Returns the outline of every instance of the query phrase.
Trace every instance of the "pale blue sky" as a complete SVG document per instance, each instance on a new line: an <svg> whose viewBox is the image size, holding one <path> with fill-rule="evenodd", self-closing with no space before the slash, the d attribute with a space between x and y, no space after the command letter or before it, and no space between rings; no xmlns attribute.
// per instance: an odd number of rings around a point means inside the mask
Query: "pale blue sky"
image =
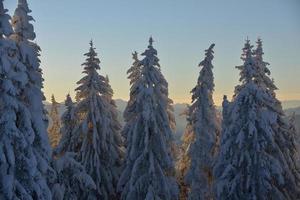
<svg viewBox="0 0 300 200"><path fill-rule="evenodd" d="M155 0L149 1L129 0L27 0L32 11L32 15L36 21L34 25L37 35L36 41L42 47L42 65L45 81L45 94L48 99L53 92L58 100L62 101L69 90L73 96L76 83L82 76L82 69L81 64L84 60L83 54L88 50L88 42L92 37L102 62L101 73L109 75L116 98L128 99L129 87L126 72L132 63L131 52L135 50L142 53L147 46L149 35L153 36L163 72L169 83L170 95L176 102L190 102L189 92L196 82L199 70L197 66L204 56L204 51L211 43L215 43L215 54L214 67L216 89L215 94L215 100L218 105L224 94L231 95L234 87L237 83L238 73L234 66L241 64L240 56L245 37L249 37L253 44L258 36L264 40L265 60L271 63L271 71L276 83L279 88L278 95L281 100L294 99L300 99L300 0L294 0L200 0ZM4 4L11 14L15 8L17 0L5 0Z"/></svg>

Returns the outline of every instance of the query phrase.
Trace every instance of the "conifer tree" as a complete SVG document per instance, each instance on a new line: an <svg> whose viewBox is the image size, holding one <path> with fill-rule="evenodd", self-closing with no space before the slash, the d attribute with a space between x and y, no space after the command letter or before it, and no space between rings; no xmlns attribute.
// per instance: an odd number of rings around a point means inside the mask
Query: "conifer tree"
<svg viewBox="0 0 300 200"><path fill-rule="evenodd" d="M63 114L61 118L62 124L62 126L60 130L61 138L58 145L54 150L54 155L62 155L66 152L79 152L82 140L81 138L76 137L75 133L78 127L78 116L76 116L75 108L75 104L74 104L70 95L69 93L66 97L65 104L66 110Z"/></svg>
<svg viewBox="0 0 300 200"><path fill-rule="evenodd" d="M127 136L127 135L133 127L137 114L136 111L135 113L137 104L136 97L139 91L139 81L141 77L141 63L138 58L138 53L135 51L132 55L133 61L134 59L132 66L127 70L128 77L127 77L130 81L130 87L131 85L130 91L129 100L123 114L124 122L125 120L125 125L122 131L122 135L125 141L125 146L127 142ZM129 138L128 138L129 141L131 139Z"/></svg>
<svg viewBox="0 0 300 200"><path fill-rule="evenodd" d="M77 116L75 114L75 106L69 94L68 94L65 101L66 110L62 116L62 126L60 130L61 138L58 146L54 149L53 154L53 158L51 163L53 168L56 172L54 180L51 181L51 184L53 199L57 200L70 199L80 200L89 199L89 198L93 199L95 194L96 186L93 180L87 173L83 166L76 159L78 156L78 147L81 144L73 133L76 131L78 120ZM71 151L76 150L75 153Z"/></svg>
<svg viewBox="0 0 300 200"><path fill-rule="evenodd" d="M96 186L94 182L90 176L86 172L84 168L76 159L77 154L72 152L66 152L59 157L54 158L52 161L52 166L56 173L56 178L52 183L52 187L53 200L80 200L93 199L93 195L95 192Z"/></svg>
<svg viewBox="0 0 300 200"><path fill-rule="evenodd" d="M9 22L10 17L6 14L7 10L3 6L3 0L0 3L0 114L0 189L0 199L11 200L19 199L28 200L38 199L47 200L51 200L51 193L45 178L39 168L39 158L34 147L34 141L36 136L33 128L31 125L31 116L29 111L21 98L22 93L28 83L29 78L26 72L26 67L20 60L18 49L15 42L7 38L12 34L12 28Z"/></svg>
<svg viewBox="0 0 300 200"><path fill-rule="evenodd" d="M107 102L111 105L110 112L112 118L111 122L116 132L120 132L122 127L121 123L119 121L118 115L118 111L116 103L114 99L113 100L113 95L114 93L112 87L111 87L108 75L106 75L106 79L105 82L107 86L107 92L103 93L103 98L106 98ZM120 157L123 157L124 152L122 150L122 156ZM120 143L119 139L123 139L122 138L121 136L118 140ZM123 146L123 145L124 144L120 145Z"/></svg>
<svg viewBox="0 0 300 200"><path fill-rule="evenodd" d="M275 139L285 158L287 167L286 174L286 178L288 181L287 185L291 188L288 191L290 196L300 198L300 170L297 166L297 147L295 135L289 131L289 124L286 122L284 112L280 101L276 98L276 94L275 92L278 88L275 86L274 81L270 76L271 73L268 67L270 64L264 61L263 56L264 54L262 45L262 41L259 37L257 41L257 46L253 53L257 69L257 76L255 80L257 84L264 88L269 95L275 103L273 110L275 111L276 115L276 128L275 135L276 133Z"/></svg>
<svg viewBox="0 0 300 200"><path fill-rule="evenodd" d="M58 144L61 137L60 131L61 121L60 123L59 108L60 104L57 102L56 101L54 95L52 95L51 100L52 103L51 106L50 114L49 114L52 121L52 124L48 131L49 133L50 143L52 147L56 147Z"/></svg>
<svg viewBox="0 0 300 200"><path fill-rule="evenodd" d="M42 91L43 85L42 70L40 66L40 60L39 58L41 49L37 44L33 42L36 37L33 26L31 23L34 19L28 14L32 11L29 8L26 0L18 0L18 5L15 11L11 22L13 27L14 33L10 36L17 44L20 60L26 67L26 73L29 79L21 94L22 100L27 107L30 113L30 118L34 137L33 138L32 146L37 162L39 173L46 179L52 171L50 165L51 151L47 131L47 127L46 112L42 101L46 99ZM46 193L48 189L45 184L41 190Z"/></svg>
<svg viewBox="0 0 300 200"><path fill-rule="evenodd" d="M82 144L80 148L78 160L82 163L88 174L92 177L95 182L97 190L96 194L94 196L95 198L104 200L113 199L117 196L115 189L119 177L122 153L122 142L120 132L120 127L117 121L116 108L107 97L112 95L112 91L110 86L107 82L106 78L98 73L100 61L97 57L93 44L91 41L89 52L85 54L87 60L83 63L84 69L83 73L86 75L81 80L77 82L78 86L76 90L79 101L76 107L76 115L79 116L79 127L76 134L78 137L82 137Z"/></svg>
<svg viewBox="0 0 300 200"><path fill-rule="evenodd" d="M269 63L264 61L263 58L264 53L263 50L262 45L262 41L259 37L257 41L257 46L253 53L254 54L254 58L257 66L257 75L258 73L256 80L258 85L265 87L265 89L273 95L275 101L275 93L274 91L278 89L275 85L273 79L270 78L270 74L271 74L270 70L268 68Z"/></svg>
<svg viewBox="0 0 300 200"><path fill-rule="evenodd" d="M288 140L284 139L284 134L277 129L279 125L277 119L278 114L276 111L277 103L272 96L260 82L259 78L260 76L257 63L252 54L252 47L248 39L243 49L242 60L244 61L243 65L237 67L240 71L240 85L236 86L232 102L229 106L226 115L226 127L223 127L220 151L216 165L214 169L214 173L216 180L215 188L216 194L216 199L228 200L243 199L247 200L257 199L262 200L267 199L297 199L297 193L294 180L291 174L286 157L280 146L288 144Z"/></svg>
<svg viewBox="0 0 300 200"><path fill-rule="evenodd" d="M118 189L121 193L121 200L143 199L152 200L156 199L173 200L178 199L178 191L177 184L174 178L174 165L172 155L171 145L173 141L173 136L170 124L170 119L168 115L169 103L167 83L161 72L157 52L153 47L153 39L150 37L148 49L141 55L145 57L141 61L141 74L135 82L136 86L131 88L131 92L136 88L136 104L130 112L136 115L133 123L127 133L127 144L125 169L122 174L118 185Z"/></svg>
<svg viewBox="0 0 300 200"><path fill-rule="evenodd" d="M205 51L206 58L198 64L202 68L200 72L197 84L191 92L192 94L192 102L188 112L188 124L194 133L195 137L188 152L191 159L191 163L186 178L187 183L190 187L190 191L188 197L191 200L210 199L213 197L212 192L212 182L213 180L212 175L213 165L216 154L216 146L217 136L219 133L217 122L217 118L216 109L212 97L214 89L214 79L212 69L213 68L212 61L214 57L213 52L214 43Z"/></svg>

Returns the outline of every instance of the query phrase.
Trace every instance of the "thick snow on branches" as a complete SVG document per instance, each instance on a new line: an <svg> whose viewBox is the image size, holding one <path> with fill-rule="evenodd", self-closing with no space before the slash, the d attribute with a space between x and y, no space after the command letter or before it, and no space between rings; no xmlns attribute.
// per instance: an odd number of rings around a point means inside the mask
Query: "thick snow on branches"
<svg viewBox="0 0 300 200"><path fill-rule="evenodd" d="M168 97L168 85L161 72L157 56L157 52L153 47L153 41L150 37L148 49L141 55L145 57L140 61L141 67L140 76L133 83L131 89L131 94L135 90L134 98L135 104L133 108L131 104L128 105L134 115L133 121L127 121L127 123L131 123L130 127L126 129L127 145L125 168L120 179L118 187L121 194L121 199L127 200L138 199L143 199L152 200L156 199L173 200L178 199L178 191L176 182L174 178L174 165L172 157L171 146L173 138L170 122L169 114L170 108L170 101Z"/></svg>
<svg viewBox="0 0 300 200"><path fill-rule="evenodd" d="M52 199L50 190L46 181L47 170L49 169L50 151L45 124L43 120L42 113L32 111L28 99L24 98L29 90L33 78L36 75L29 70L31 64L36 64L37 68L39 63L34 61L38 60L38 54L34 54L27 56L24 46L9 39L12 35L12 29L8 21L10 19L3 7L3 1L0 1L0 91L0 108L1 112L0 123L0 198L9 200L18 199L31 200L35 199L48 200ZM42 94L40 87L35 87L35 91L30 98L35 101L35 105L40 106L42 112L42 100L35 97ZM21 19L27 12L22 12L24 6L29 10L26 1L20 1L14 19L17 15ZM30 54L32 49L28 49ZM25 24L27 19L24 19Z"/></svg>
<svg viewBox="0 0 300 200"><path fill-rule="evenodd" d="M181 157L177 157L178 149L173 134L176 126L172 101L169 97L169 85L162 73L157 51L153 46L153 40L150 36L148 48L139 57L137 52L132 53L133 62L127 73L130 85L129 100L123 114L125 125L122 127L119 121L120 115L113 97L114 93L108 77L100 74L100 60L91 41L83 65L83 76L77 83L75 103L68 93L65 102L65 110L62 116L59 115L59 105L52 95L52 106L49 116L44 106L43 81L40 57L41 48L35 43L36 36L27 0L19 0L12 19L0 0L0 200L149 200L291 200L300 199L300 137L296 130L294 114L288 121L284 113L281 103L276 96L277 87L271 77L270 64L264 60L263 43L261 39L257 39L255 50L247 38L241 57L243 64L237 67L240 77L231 101L224 96L222 106L222 122L213 100L214 84L213 64L214 54L214 43L205 52L205 58L199 63L200 71L196 85L191 91L192 99L191 103L184 112L187 117L187 123L181 146ZM53 148L53 153L50 145L47 131L48 125L48 116L52 119L49 134Z"/></svg>
<svg viewBox="0 0 300 200"><path fill-rule="evenodd" d="M61 138L57 147L55 148L53 153L56 155L60 155L65 153L66 152L78 152L80 147L80 141L83 141L79 138L75 136L77 135L74 134L78 127L78 116L76 116L75 109L75 105L72 100L71 96L68 94L66 98L65 103L66 110L63 114L61 118L62 126L60 130Z"/></svg>
<svg viewBox="0 0 300 200"><path fill-rule="evenodd" d="M52 180L52 188L53 200L74 200L93 199L93 195L95 191L96 187L95 183L92 179L86 172L84 168L80 163L76 161L76 153L68 152L58 158L52 159L52 166L56 173L54 180Z"/></svg>
<svg viewBox="0 0 300 200"><path fill-rule="evenodd" d="M45 111L42 101L45 99L42 91L43 85L42 70L40 67L40 48L37 44L33 42L36 36L32 25L33 17L28 14L32 11L29 8L26 0L19 0L18 5L15 11L11 22L13 27L14 33L11 37L17 44L19 51L20 59L22 63L26 66L26 72L29 79L21 95L22 99L29 109L31 122L34 133L34 140L32 144L37 161L39 170L43 177L47 177L47 173L52 169L49 166L51 151L47 131L47 122L46 118ZM47 190L46 186L43 190Z"/></svg>
<svg viewBox="0 0 300 200"><path fill-rule="evenodd" d="M188 153L191 159L191 163L186 178L187 183L190 187L190 191L188 197L190 200L211 199L212 197L212 181L213 183L212 173L213 165L217 150L216 147L217 136L219 132L217 121L216 109L212 97L214 89L214 79L212 70L213 68L212 61L214 57L213 52L214 43L206 51L204 60L200 62L199 66L202 67L199 76L197 84L191 92L192 94L192 104L189 108L188 115L188 128L191 128L194 135L194 139Z"/></svg>
<svg viewBox="0 0 300 200"><path fill-rule="evenodd" d="M125 146L127 143L127 135L126 135L133 127L135 123L136 117L138 113L136 113L137 111L136 107L137 105L137 99L136 97L139 92L140 87L139 86L139 80L141 76L141 63L138 58L138 54L139 53L135 52L132 55L133 61L134 61L132 65L128 70L127 72L131 87L130 90L129 100L123 114L125 125L122 131L122 134L125 140Z"/></svg>
<svg viewBox="0 0 300 200"><path fill-rule="evenodd" d="M96 189L95 198L102 199L110 199L115 198L117 194L115 190L117 182L119 178L122 154L122 141L120 131L121 126L118 121L116 108L111 98L113 92L106 78L98 73L100 61L97 57L93 44L91 41L89 52L85 54L87 60L83 63L85 76L78 82L77 93L78 104L76 106L76 114L80 120L75 134L78 140L82 142L79 152L78 159L82 164L88 173L93 179L96 185Z"/></svg>
<svg viewBox="0 0 300 200"><path fill-rule="evenodd" d="M236 87L232 103L228 103L226 99L223 104L225 108L226 123L223 127L220 151L219 157L215 167L216 188L216 199L261 199L297 199L297 190L294 177L290 165L289 166L291 155L289 149L291 142L288 137L288 133L283 131L285 125L281 123L277 102L265 86L261 84L262 70L260 70L252 51L252 47L248 39L243 49L242 60L244 61L243 65L237 67L240 71L240 80L241 84Z"/></svg>

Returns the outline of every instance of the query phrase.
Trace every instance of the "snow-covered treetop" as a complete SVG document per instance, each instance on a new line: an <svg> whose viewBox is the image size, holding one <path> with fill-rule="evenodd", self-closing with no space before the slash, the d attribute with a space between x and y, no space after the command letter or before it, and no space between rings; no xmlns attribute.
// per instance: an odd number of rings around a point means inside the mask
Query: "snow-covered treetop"
<svg viewBox="0 0 300 200"><path fill-rule="evenodd" d="M135 62L139 61L138 58L138 54L135 50L133 54L132 52L132 57Z"/></svg>
<svg viewBox="0 0 300 200"><path fill-rule="evenodd" d="M257 46L258 47L254 50L256 57L256 59L260 59L262 62L264 53L263 50L262 45L262 41L259 37L256 42ZM270 71L268 70L267 74L270 75ZM265 62L268 66L270 64L266 62Z"/></svg>
<svg viewBox="0 0 300 200"><path fill-rule="evenodd" d="M3 35L7 37L11 34L12 34L13 31L11 26L9 22L10 18L11 17L7 14L6 14L8 10L6 9L4 9L3 2L5 0L0 0L0 40L3 36Z"/></svg>
<svg viewBox="0 0 300 200"><path fill-rule="evenodd" d="M55 94L52 94L51 99L52 104L58 104L58 103L55 98L54 95Z"/></svg>
<svg viewBox="0 0 300 200"><path fill-rule="evenodd" d="M31 11L28 6L27 0L18 0L18 5L14 13L14 15L12 20L12 24L15 34L16 32L17 38L15 39L20 40L34 40L36 37L33 26L30 21L34 21L33 17L28 14L32 12Z"/></svg>
<svg viewBox="0 0 300 200"><path fill-rule="evenodd" d="M159 60L157 57L157 50L153 48L153 43L154 41L152 37L150 37L149 42L148 49L146 49L144 53L140 54L143 56L147 56L141 61L144 67L153 66L153 67L155 66L160 67L159 62L158 64Z"/></svg>
<svg viewBox="0 0 300 200"><path fill-rule="evenodd" d="M76 83L80 85L76 90L77 91L78 91L76 98L77 100L84 99L84 98L94 94L101 94L112 95L112 90L108 89L110 88L107 83L107 79L103 76L99 74L98 74L97 70L100 70L100 61L98 57L97 59L97 54L93 45L93 43L91 40L90 45L89 53L83 54L87 57L85 62L81 65L85 67L83 73L87 75L81 79L81 80Z"/></svg>
<svg viewBox="0 0 300 200"><path fill-rule="evenodd" d="M68 106L73 106L74 104L70 95L71 94L67 94L65 102L65 106L70 107Z"/></svg>
<svg viewBox="0 0 300 200"><path fill-rule="evenodd" d="M112 100L113 94L114 93L112 88L110 84L110 81L108 75L106 75L105 79L105 83L107 88L106 92L103 94L110 100Z"/></svg>
<svg viewBox="0 0 300 200"><path fill-rule="evenodd" d="M238 68L240 71L241 69L240 76L240 81L245 82L247 82L252 81L256 74L255 65L252 55L252 50L253 46L250 44L250 40L248 39L247 39L243 49L243 52L241 58L244 62L244 65L235 67Z"/></svg>
<svg viewBox="0 0 300 200"><path fill-rule="evenodd" d="M75 105L72 100L72 99L69 93L66 97L66 98L64 103L66 107L66 111L61 115L62 126L60 130L61 136L62 136L58 145L54 150L54 155L61 155L65 153L67 151L74 151L78 141L73 139L73 135L77 122L78 119L75 112Z"/></svg>
<svg viewBox="0 0 300 200"><path fill-rule="evenodd" d="M130 83L131 85L135 83L140 76L141 74L141 67L140 69L141 65L140 62L138 58L138 53L135 51L136 52L132 53L132 57L134 61L131 67L129 68L127 72L128 76L127 78L130 79Z"/></svg>
<svg viewBox="0 0 300 200"><path fill-rule="evenodd" d="M100 70L100 63L101 63L99 59L97 57L97 53L95 51L96 48L94 48L93 42L91 39L90 44L90 48L88 53L84 54L84 55L88 57L86 60L86 62L81 65L86 66L85 68L86 70L91 69L93 70L94 69Z"/></svg>
<svg viewBox="0 0 300 200"><path fill-rule="evenodd" d="M62 116L62 119L64 123L73 123L70 121L74 120L75 116L74 115L74 107L75 105L70 95L71 94L67 94L64 104L66 106L66 110ZM73 130L69 130L67 131L71 131Z"/></svg>
<svg viewBox="0 0 300 200"><path fill-rule="evenodd" d="M258 75L259 75L256 81L261 85L261 84L272 92L278 89L275 85L273 79L272 79L269 77L271 73L269 69L268 68L269 63L264 61L263 59L264 51L263 53L262 41L259 37L256 43L257 45L257 46L253 53L255 57L255 59L258 69Z"/></svg>
<svg viewBox="0 0 300 200"><path fill-rule="evenodd" d="M204 90L208 90L211 95L214 89L214 81L212 69L213 68L212 61L214 57L213 54L214 53L213 49L215 45L216 44L211 44L209 48L206 50L205 51L205 59L199 63L199 67L202 67L198 80L197 85L191 92L193 94L192 97L192 102L193 102L197 99L198 99L201 94L201 93L205 92L206 94L206 91L202 91L204 88Z"/></svg>
<svg viewBox="0 0 300 200"><path fill-rule="evenodd" d="M248 39L247 39L243 49L242 48L243 52L240 58L244 61L243 65L237 66L235 67L240 70L240 78L239 80L242 84L235 87L235 93L234 98L238 93L244 86L246 84L254 81L255 77L256 79L258 75L257 68L257 66L253 57L252 50L253 46L250 44L250 40Z"/></svg>
<svg viewBox="0 0 300 200"><path fill-rule="evenodd" d="M215 45L216 44L211 44L209 48L206 50L204 51L206 52L205 55L206 56L204 60L199 63L199 67L202 66L212 65L211 64L211 63L214 57L213 54L214 53L213 49Z"/></svg>

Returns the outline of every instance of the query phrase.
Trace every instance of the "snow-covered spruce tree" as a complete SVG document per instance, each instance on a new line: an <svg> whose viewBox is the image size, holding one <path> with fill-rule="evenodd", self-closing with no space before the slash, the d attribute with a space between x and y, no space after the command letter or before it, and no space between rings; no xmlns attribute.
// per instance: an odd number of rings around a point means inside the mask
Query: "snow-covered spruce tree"
<svg viewBox="0 0 300 200"><path fill-rule="evenodd" d="M289 124L286 122L284 112L280 101L276 97L275 89L277 90L273 80L270 76L271 72L268 68L269 63L265 62L263 59L264 52L262 46L262 40L259 38L257 41L257 46L253 53L256 64L257 70L257 76L255 80L260 86L264 88L275 103L272 109L276 112L276 117L275 134L276 134L275 138L276 142L281 150L287 162L283 163L287 165L288 170L286 170L286 179L289 181L286 183L290 189L288 191L293 198L300 198L300 172L297 166L297 152L296 141L293 133L289 132ZM297 188L292 188L295 184Z"/></svg>
<svg viewBox="0 0 300 200"><path fill-rule="evenodd" d="M131 130L134 126L137 114L136 111L138 110L136 109L137 103L137 99L136 97L139 92L140 86L139 88L139 83L141 76L141 63L138 58L138 53L135 51L132 55L133 61L134 59L132 66L127 70L128 77L127 77L130 81L130 87L131 85L130 91L129 100L123 114L123 117L125 122L125 126L124 126L122 131L122 135L125 141L125 146L127 146L127 135ZM131 139L129 138L128 138L129 141Z"/></svg>
<svg viewBox="0 0 300 200"><path fill-rule="evenodd" d="M126 163L118 185L118 189L121 193L121 200L145 199L150 200L158 199L173 200L178 199L178 190L176 181L174 178L174 165L172 157L171 146L173 140L173 136L170 124L168 113L169 98L167 93L166 82L161 72L157 56L157 52L152 46L153 41L150 37L148 49L141 55L145 56L141 61L141 75L136 82L137 91L136 96L136 105L131 112L136 114L135 119L130 129L126 134L127 138ZM136 88L131 87L131 90Z"/></svg>
<svg viewBox="0 0 300 200"><path fill-rule="evenodd" d="M33 17L28 14L32 11L28 7L27 0L18 0L18 4L11 22L13 27L14 33L10 36L17 44L19 52L20 60L26 67L26 72L29 80L21 94L22 100L27 107L30 113L30 117L32 128L34 132L34 140L32 144L33 151L37 160L38 170L41 175L46 178L52 170L49 165L51 156L51 149L47 132L47 127L46 112L42 101L46 99L42 91L43 85L42 70L40 67L40 48L37 44L33 42L36 36L31 21L33 21ZM48 189L45 184L45 187L40 189L46 193Z"/></svg>
<svg viewBox="0 0 300 200"><path fill-rule="evenodd" d="M59 108L60 104L56 101L54 95L52 95L51 98L51 109L49 115L51 119L52 123L50 128L48 130L49 135L50 143L52 147L56 147L58 144L61 137L60 131L61 121L60 123Z"/></svg>
<svg viewBox="0 0 300 200"><path fill-rule="evenodd" d="M3 6L3 0L0 3L0 114L0 199L11 200L19 199L28 200L32 200L36 199L47 200L51 200L51 193L45 179L38 168L38 164L39 158L35 155L34 143L35 133L31 126L30 113L20 97L28 81L28 77L26 73L26 67L19 60L18 48L14 42L8 38L12 32L12 28L8 20L11 18L6 14L7 10Z"/></svg>
<svg viewBox="0 0 300 200"><path fill-rule="evenodd" d="M275 97L275 93L274 91L278 89L275 85L273 80L270 77L271 72L270 71L268 68L269 63L264 61L263 58L264 53L263 51L262 44L262 40L259 38L256 43L257 43L257 46L253 53L254 54L254 58L255 60L258 73L257 73L258 75L256 79L257 84L258 84L263 87Z"/></svg>
<svg viewBox="0 0 300 200"><path fill-rule="evenodd" d="M62 126L60 130L61 138L58 146L54 149L53 153L52 166L56 173L54 180L52 180L51 184L53 199L58 200L68 199L83 200L91 198L93 199L93 195L96 189L96 186L92 179L86 172L83 166L79 162L75 160L78 154L70 151L79 152L78 148L79 144L78 139L73 134L77 127L78 119L75 114L75 106L69 94L68 94L65 101L66 110L62 116Z"/></svg>
<svg viewBox="0 0 300 200"><path fill-rule="evenodd" d="M213 68L212 61L214 57L213 52L214 43L206 51L204 60L200 62L199 66L202 67L198 79L197 84L191 92L192 94L192 103L189 108L187 120L188 122L188 126L192 128L195 136L188 153L191 159L191 164L186 176L186 182L190 187L190 191L188 195L188 199L193 200L210 199L213 197L212 192L212 188L213 176L212 178L213 165L216 154L216 143L219 132L217 121L216 109L212 97L214 89L214 79L212 70Z"/></svg>
<svg viewBox="0 0 300 200"><path fill-rule="evenodd" d="M283 137L277 131L277 114L275 110L277 105L273 98L259 82L257 79L259 77L257 64L252 55L252 47L248 39L243 49L242 59L245 64L237 67L240 71L240 80L241 84L236 87L232 102L226 115L227 127L223 127L220 151L217 162L214 169L216 198L222 200L233 200L238 199L251 200L256 199L260 200L279 199L298 199L294 196L296 193L294 183L287 174L289 170L286 159L275 137Z"/></svg>
<svg viewBox="0 0 300 200"><path fill-rule="evenodd" d="M90 198L93 194L95 192L96 186L94 182L91 177L87 174L84 168L80 163L76 161L75 156L76 158L76 153L66 152L65 154L59 157L52 160L52 168L57 172L56 178L53 182L52 188L53 200L85 200Z"/></svg>
<svg viewBox="0 0 300 200"><path fill-rule="evenodd" d="M65 104L66 110L63 114L61 118L62 126L60 130L61 138L58 145L54 150L53 153L55 156L58 155L62 155L66 152L79 152L82 140L82 139L75 137L77 136L73 133L77 130L79 122L75 112L75 105L72 100L71 96L68 94L66 97Z"/></svg>
<svg viewBox="0 0 300 200"><path fill-rule="evenodd" d="M116 132L120 133L119 135L118 133L118 138L116 138L116 142L122 147L122 151L119 152L121 153L120 155L123 160L124 154L124 146L123 141L121 135L120 131L121 133L122 126L120 122L121 118L120 120L118 113L118 109L115 101L113 98L113 92L114 94L112 87L111 87L108 75L106 75L105 79L105 83L107 87L106 93L105 91L102 96L104 98L106 98L106 100L110 105L111 106L109 110L111 115L111 120L110 122L112 127L114 127L114 132Z"/></svg>
<svg viewBox="0 0 300 200"><path fill-rule="evenodd" d="M116 185L119 178L122 152L122 142L119 123L115 121L116 120L116 108L107 97L112 94L111 88L107 83L106 77L98 74L100 61L97 57L93 44L91 41L89 52L85 54L87 60L83 63L84 69L83 73L86 74L81 80L76 83L80 86L76 89L79 101L76 107L76 115L80 117L79 127L76 134L78 137L82 137L82 144L79 153L79 157L78 159L95 182L97 190L94 198L106 200L116 198Z"/></svg>
<svg viewBox="0 0 300 200"><path fill-rule="evenodd" d="M226 135L227 127L228 129L230 123L231 106L231 102L228 101L227 95L225 95L223 96L222 109L222 119L220 123L221 125L221 132L218 138L218 151L216 156L215 161L219 159L217 158L222 154L219 152L220 148L220 142L224 140L223 137L227 136Z"/></svg>
<svg viewBox="0 0 300 200"><path fill-rule="evenodd" d="M114 128L116 132L120 132L122 126L119 120L120 120L118 116L118 111L116 103L114 99L113 98L113 89L112 89L110 84L108 75L106 75L105 82L107 86L107 90L102 96L110 103L111 109L110 109L112 120L111 119L112 126L116 128ZM122 145L123 147L123 144ZM123 153L124 155L124 152ZM122 156L123 158L123 155Z"/></svg>

